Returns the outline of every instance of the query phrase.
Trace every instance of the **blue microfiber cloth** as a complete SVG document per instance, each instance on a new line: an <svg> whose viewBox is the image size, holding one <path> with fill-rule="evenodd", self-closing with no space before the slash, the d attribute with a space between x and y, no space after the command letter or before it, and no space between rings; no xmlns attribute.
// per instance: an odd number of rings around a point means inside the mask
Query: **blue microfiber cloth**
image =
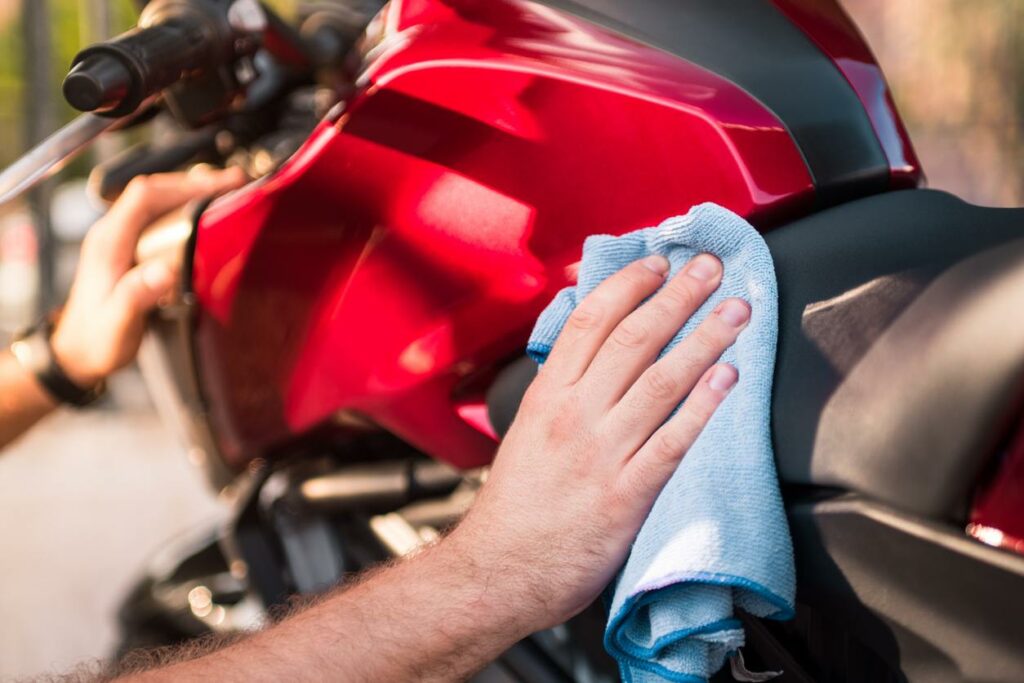
<svg viewBox="0 0 1024 683"><path fill-rule="evenodd" d="M751 303L751 321L722 359L739 369L739 381L721 405L657 499L615 583L609 587L610 615L605 634L605 648L618 660L624 682L663 681L704 682L744 643L744 633L735 613L736 607L759 617L786 619L793 617L795 575L791 543L777 479L770 436L770 403L778 324L776 283L771 256L761 236L742 217L708 202L695 207L685 216L668 219L658 227L640 230L621 236L595 235L585 241L577 286L562 290L538 319L527 352L542 364L572 310L600 282L629 263L651 253L668 257L673 275L700 251L715 254L725 266L721 286L671 341L666 351L687 335L726 297L740 297Z"/></svg>

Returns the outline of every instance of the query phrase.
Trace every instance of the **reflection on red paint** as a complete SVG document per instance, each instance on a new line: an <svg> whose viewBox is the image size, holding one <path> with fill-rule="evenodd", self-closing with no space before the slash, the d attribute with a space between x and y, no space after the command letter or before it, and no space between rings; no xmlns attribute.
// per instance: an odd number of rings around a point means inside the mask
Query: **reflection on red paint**
<svg viewBox="0 0 1024 683"><path fill-rule="evenodd" d="M472 427L494 441L498 441L498 436L491 423L489 418L488 409L485 403L481 401L466 403L460 403L456 405L456 411L460 418Z"/></svg>
<svg viewBox="0 0 1024 683"><path fill-rule="evenodd" d="M812 210L813 187L802 158L781 122L742 89L699 67L566 15L522 0L409 0L393 4L377 24L358 90L276 175L215 203L200 217L192 282L199 306L195 346L213 426L233 466L344 411L355 411L439 459L461 466L483 465L493 455L494 439L453 395L520 354L536 317L554 294L572 280L584 237L597 233L617 234L658 223L706 200L725 205L764 230Z"/></svg>
<svg viewBox="0 0 1024 683"><path fill-rule="evenodd" d="M977 494L971 514L968 532L977 539L990 545L1002 547L1024 554L1024 427L1022 427L1011 442L993 478Z"/></svg>

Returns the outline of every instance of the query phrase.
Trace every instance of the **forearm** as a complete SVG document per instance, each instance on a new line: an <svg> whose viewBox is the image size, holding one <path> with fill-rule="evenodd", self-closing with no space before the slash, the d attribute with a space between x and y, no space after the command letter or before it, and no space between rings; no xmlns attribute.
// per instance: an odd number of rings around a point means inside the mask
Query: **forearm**
<svg viewBox="0 0 1024 683"><path fill-rule="evenodd" d="M450 536L411 559L373 573L281 623L207 655L180 653L184 661L118 679L138 683L185 680L395 682L464 680L529 633L565 622L595 600L620 568L657 495L739 376L733 367L716 362L749 321L749 305L727 298L693 333L660 359L657 354L717 287L723 270L717 259L702 254L665 284L670 263L662 257L646 257L605 280L579 304L525 397L470 512Z"/></svg>
<svg viewBox="0 0 1024 683"><path fill-rule="evenodd" d="M23 368L8 350L0 353L0 448L4 447L16 439L36 423L55 409L56 404L38 383L34 376Z"/></svg>
<svg viewBox="0 0 1024 683"><path fill-rule="evenodd" d="M261 680L402 682L409 681L463 681L535 628L533 613L515 587L519 577L506 575L493 564L484 566L472 559L474 554L460 551L458 539L448 540L398 564L371 573L355 586L344 588L288 620L229 647L200 658L129 678L137 682L192 680Z"/></svg>

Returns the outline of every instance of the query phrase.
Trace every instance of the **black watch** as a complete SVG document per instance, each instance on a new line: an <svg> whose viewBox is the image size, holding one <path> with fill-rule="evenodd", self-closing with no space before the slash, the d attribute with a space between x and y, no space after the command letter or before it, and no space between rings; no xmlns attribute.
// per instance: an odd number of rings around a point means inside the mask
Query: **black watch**
<svg viewBox="0 0 1024 683"><path fill-rule="evenodd" d="M75 383L66 373L56 360L50 341L54 326L52 320L47 320L16 335L10 347L12 354L21 366L33 374L45 391L56 401L76 407L84 407L93 403L105 393L105 382L101 381L94 387L84 388Z"/></svg>

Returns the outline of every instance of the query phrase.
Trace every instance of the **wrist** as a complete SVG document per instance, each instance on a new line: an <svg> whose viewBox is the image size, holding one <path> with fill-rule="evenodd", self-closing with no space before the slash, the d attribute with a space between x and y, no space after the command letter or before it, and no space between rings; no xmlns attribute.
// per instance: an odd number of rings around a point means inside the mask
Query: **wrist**
<svg viewBox="0 0 1024 683"><path fill-rule="evenodd" d="M538 582L532 565L521 552L504 548L499 542L484 530L478 529L467 519L448 535L435 551L445 554L444 561L450 565L452 574L458 576L467 590L466 598L472 604L475 615L486 615L487 622L494 630L503 634L508 646L535 632L553 625L544 593L544 581Z"/></svg>
<svg viewBox="0 0 1024 683"><path fill-rule="evenodd" d="M60 405L59 401L41 386L35 375L17 356L13 347L0 353L0 376L4 381L3 388L6 393L15 393L19 396L18 405L24 407L28 406L37 410L51 411Z"/></svg>
<svg viewBox="0 0 1024 683"><path fill-rule="evenodd" d="M59 322L50 339L50 343L54 359L70 380L83 389L89 390L93 389L106 379L106 375L91 369L86 359L86 354L80 350L73 341L75 335L69 335Z"/></svg>
<svg viewBox="0 0 1024 683"><path fill-rule="evenodd" d="M16 335L10 347L12 354L20 366L34 377L35 382L56 401L78 407L83 407L92 403L102 395L104 388L102 381L91 385L78 384L68 374L57 358L53 344L53 324L49 321L45 321ZM79 379L85 379L80 374Z"/></svg>

